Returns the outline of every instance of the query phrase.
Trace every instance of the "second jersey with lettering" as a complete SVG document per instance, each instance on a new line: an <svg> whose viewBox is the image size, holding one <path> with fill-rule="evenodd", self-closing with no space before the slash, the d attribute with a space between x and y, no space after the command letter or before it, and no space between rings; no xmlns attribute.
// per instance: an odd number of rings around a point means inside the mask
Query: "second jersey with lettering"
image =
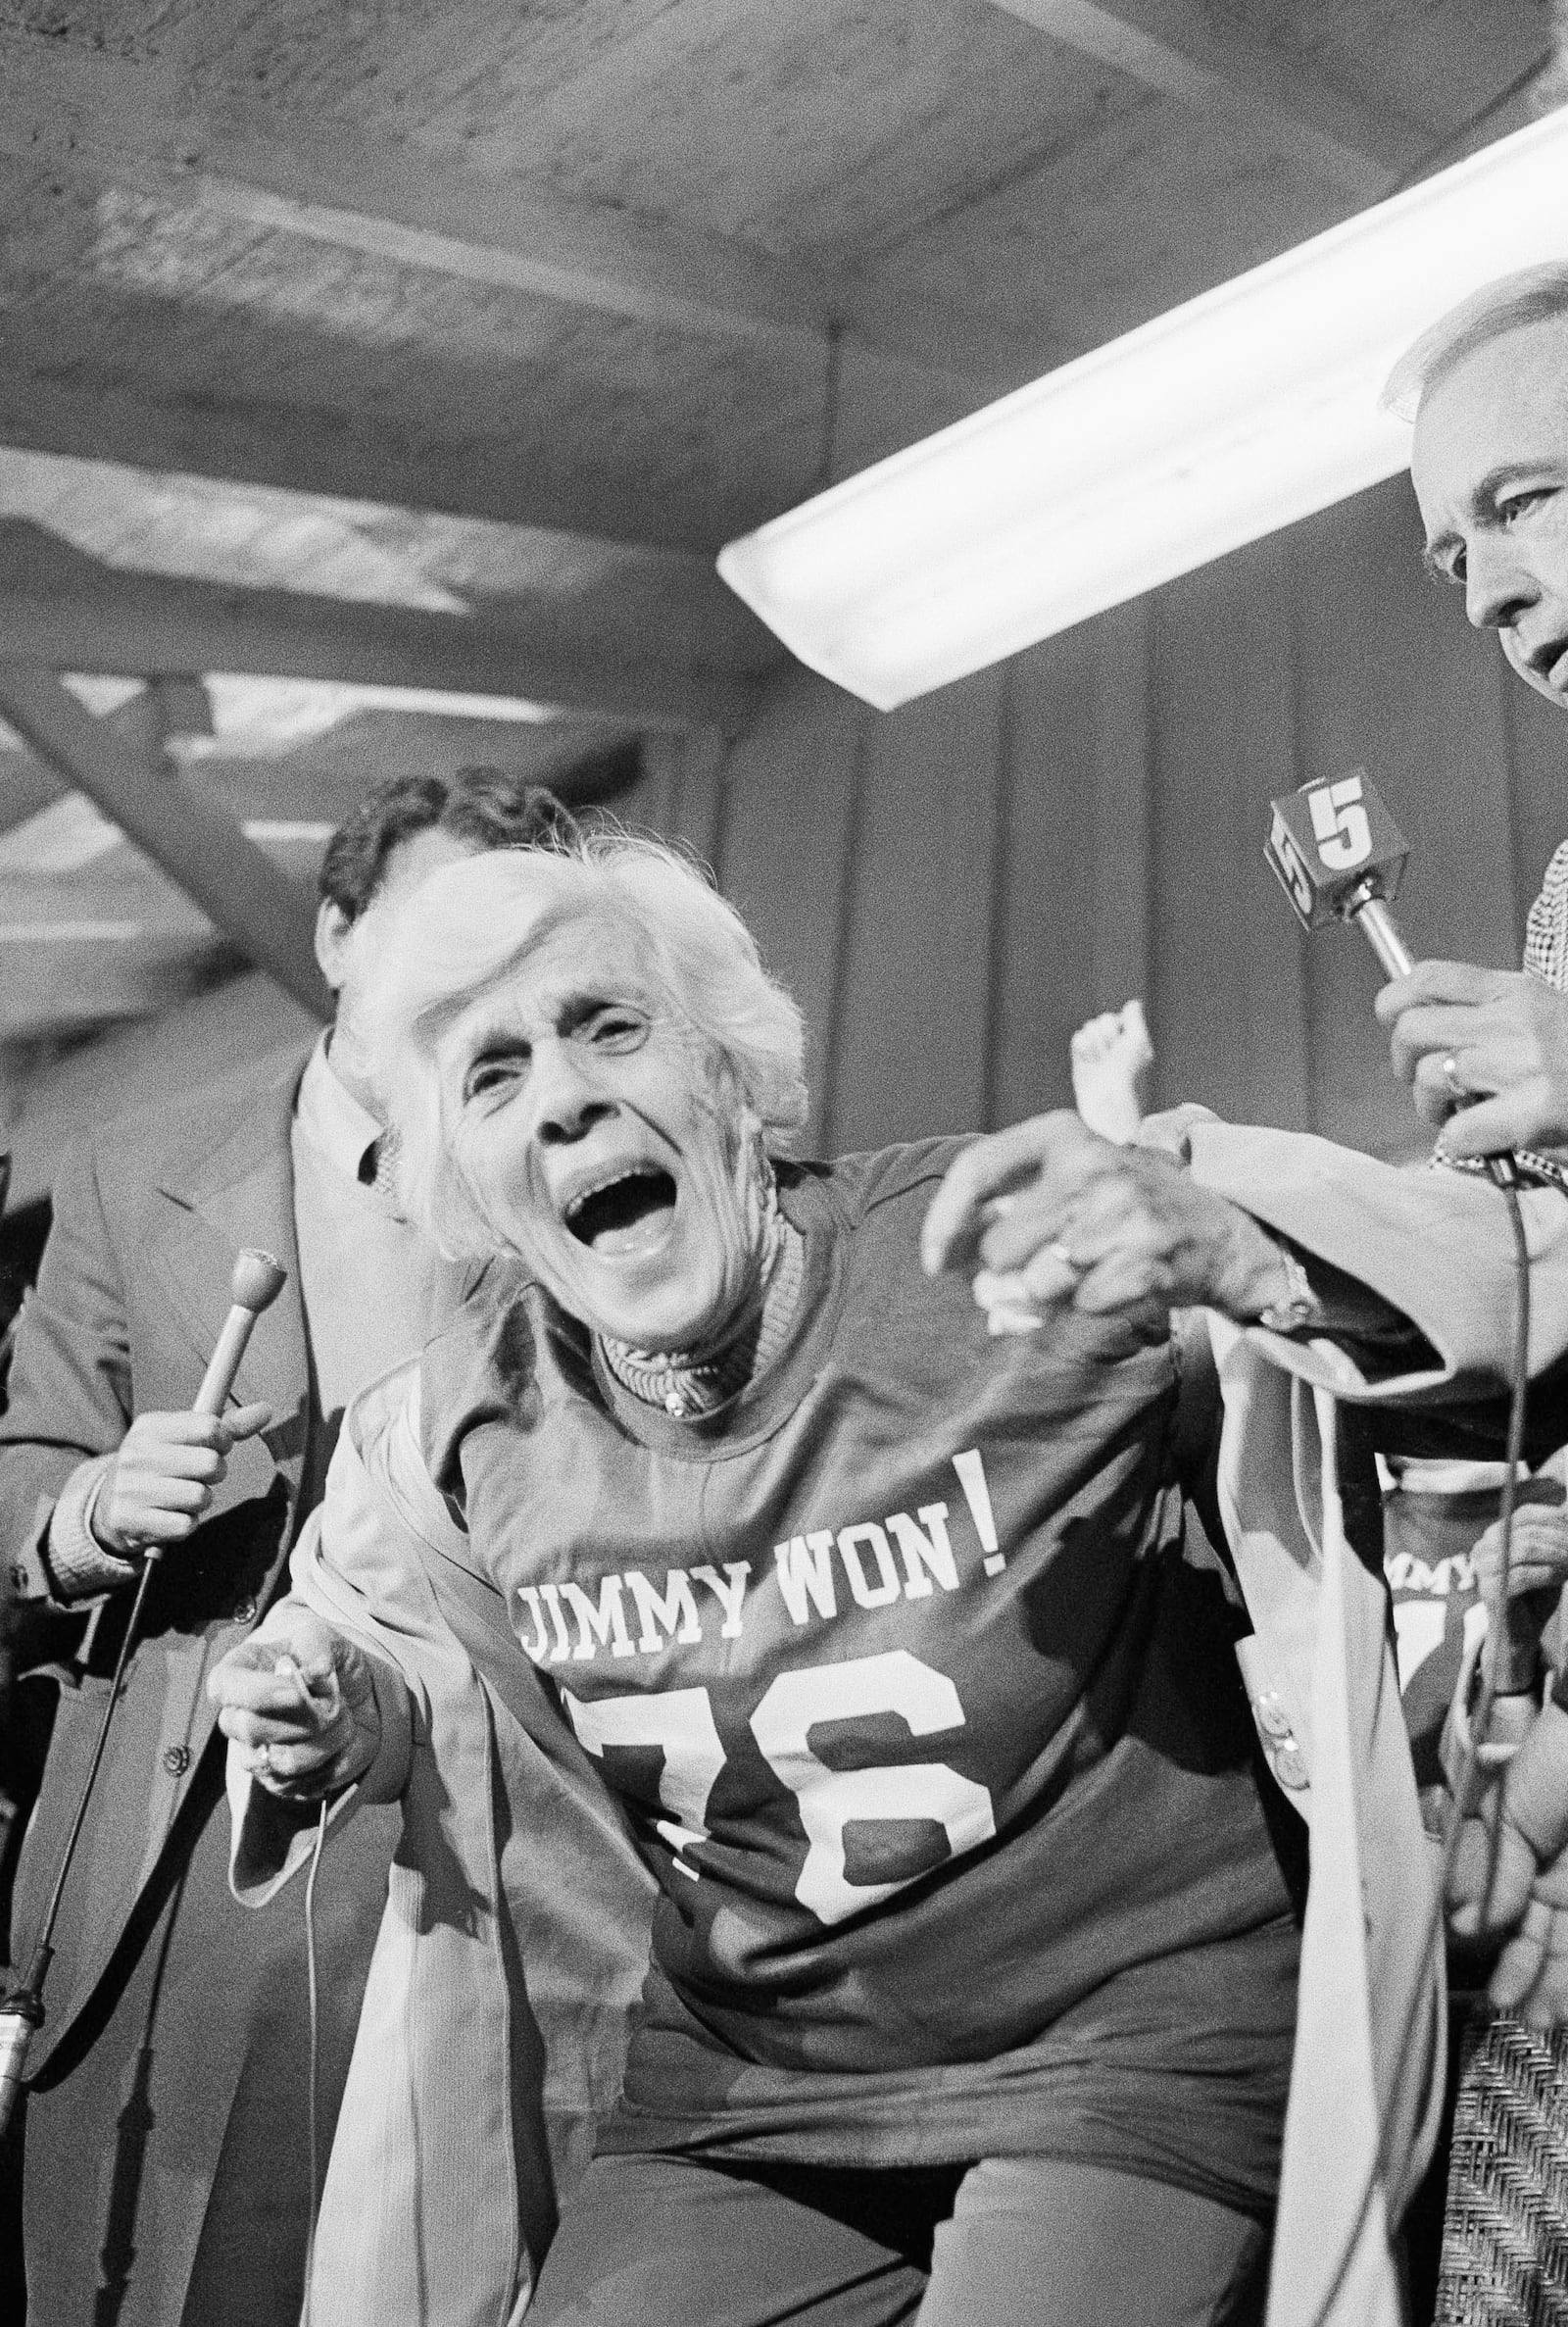
<svg viewBox="0 0 1568 2327"><path fill-rule="evenodd" d="M792 1343L757 1390L706 1423L678 1422L630 1399L537 1287L486 1286L424 1360L422 1429L430 1472L466 1519L475 1565L504 1597L518 1645L629 1812L661 1886L652 1973L616 2140L805 2155L961 2155L984 2129L993 2148L1020 2147L1034 2051L1171 2058L1200 2096L1234 2070L1262 2119L1282 2098L1296 1947L1283 1883L1264 1827L1221 1575L1185 1554L1183 1497L1170 1472L1176 1375L1169 1344L1068 1312L1030 1337L991 1339L963 1282L926 1280L916 1257L920 1224L955 1143L781 1170L781 1204L806 1240L806 1281ZM858 2116L881 2134L847 2151L831 2130Z"/></svg>

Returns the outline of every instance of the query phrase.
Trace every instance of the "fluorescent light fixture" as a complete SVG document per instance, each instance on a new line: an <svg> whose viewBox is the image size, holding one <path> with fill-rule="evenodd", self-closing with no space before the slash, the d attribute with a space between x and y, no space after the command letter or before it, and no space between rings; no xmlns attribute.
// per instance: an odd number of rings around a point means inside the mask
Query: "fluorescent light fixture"
<svg viewBox="0 0 1568 2327"><path fill-rule="evenodd" d="M722 550L719 572L803 662L884 711L966 674L1377 482L1408 464L1409 427L1377 408L1383 381L1405 346L1450 306L1501 272L1568 256L1568 112L1557 112L1322 235L1159 318L802 505Z"/></svg>

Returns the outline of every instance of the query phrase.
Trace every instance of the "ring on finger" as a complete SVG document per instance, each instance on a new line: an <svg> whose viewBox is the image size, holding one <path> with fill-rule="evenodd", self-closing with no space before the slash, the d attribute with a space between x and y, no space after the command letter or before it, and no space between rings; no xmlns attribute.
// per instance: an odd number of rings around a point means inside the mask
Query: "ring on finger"
<svg viewBox="0 0 1568 2327"><path fill-rule="evenodd" d="M1048 1255L1076 1276L1082 1276L1085 1272L1085 1264L1078 1263L1063 1242L1058 1240L1051 1243L1045 1248Z"/></svg>
<svg viewBox="0 0 1568 2327"><path fill-rule="evenodd" d="M1444 1058L1441 1064L1443 1077L1450 1095L1458 1104L1463 1105L1473 1096L1461 1078L1455 1055L1451 1053Z"/></svg>
<svg viewBox="0 0 1568 2327"><path fill-rule="evenodd" d="M271 1764L271 1750L270 1741L263 1741L253 1749L252 1761L253 1772L263 1772L270 1771Z"/></svg>

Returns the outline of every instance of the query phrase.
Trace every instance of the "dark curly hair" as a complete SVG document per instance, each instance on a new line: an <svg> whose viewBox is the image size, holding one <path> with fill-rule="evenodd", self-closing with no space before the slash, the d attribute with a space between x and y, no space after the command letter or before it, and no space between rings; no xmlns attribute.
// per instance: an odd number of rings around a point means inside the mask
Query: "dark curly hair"
<svg viewBox="0 0 1568 2327"><path fill-rule="evenodd" d="M496 767L477 765L461 767L449 776L431 774L395 779L375 788L335 831L326 848L318 878L319 896L335 904L347 921L356 921L376 896L392 854L401 844L430 829L444 831L481 851L573 840L578 827L571 814L550 789Z"/></svg>

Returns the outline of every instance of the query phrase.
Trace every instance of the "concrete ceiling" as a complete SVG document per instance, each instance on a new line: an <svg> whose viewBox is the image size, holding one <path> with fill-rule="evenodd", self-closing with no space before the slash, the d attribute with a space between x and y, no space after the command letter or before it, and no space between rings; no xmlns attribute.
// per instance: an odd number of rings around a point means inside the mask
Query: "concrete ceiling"
<svg viewBox="0 0 1568 2327"><path fill-rule="evenodd" d="M1399 179L1526 119L1551 28L1540 0L0 0L0 714L11 667L139 680L220 677L206 689L79 689L60 716L78 737L82 691L129 783L174 782L238 824L235 880L264 879L242 837L303 884L329 824L379 774L482 757L557 775L653 728L737 725L778 652L711 572L720 542L1016 384L1353 212ZM71 758L43 750L16 704L0 757L0 1042L62 1040L225 972L233 946L158 866L61 786ZM451 716L361 691L396 683L507 702Z"/></svg>

